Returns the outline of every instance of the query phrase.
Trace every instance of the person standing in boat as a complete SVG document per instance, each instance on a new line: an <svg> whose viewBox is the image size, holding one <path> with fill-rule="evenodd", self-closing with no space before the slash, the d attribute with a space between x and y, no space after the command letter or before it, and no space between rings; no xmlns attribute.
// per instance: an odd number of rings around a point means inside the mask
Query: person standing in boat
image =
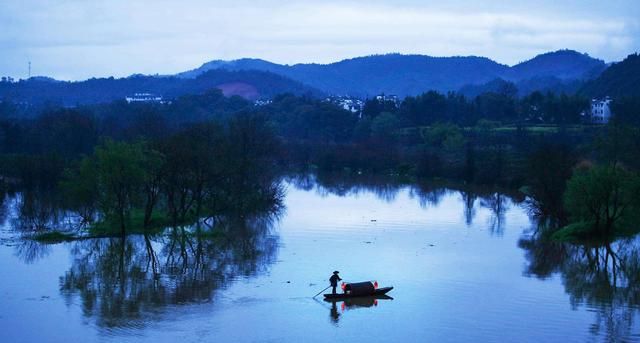
<svg viewBox="0 0 640 343"><path fill-rule="evenodd" d="M338 276L339 272L340 271L334 271L332 276L331 276L329 280L332 288L332 294L336 294L336 289L338 284L338 280L339 281L343 280Z"/></svg>

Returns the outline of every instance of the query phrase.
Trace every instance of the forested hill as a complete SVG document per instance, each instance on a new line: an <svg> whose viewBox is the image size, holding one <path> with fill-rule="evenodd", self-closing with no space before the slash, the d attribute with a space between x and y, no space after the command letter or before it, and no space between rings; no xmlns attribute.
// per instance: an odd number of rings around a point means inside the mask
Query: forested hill
<svg viewBox="0 0 640 343"><path fill-rule="evenodd" d="M211 70L191 79L172 77L144 76L138 75L125 78L93 78L85 81L73 82L64 82L46 78L36 77L16 82L0 82L0 99L8 100L14 102L23 102L35 104L48 103L69 106L84 104L102 103L120 99L139 93L151 93L168 98L189 94L199 94L211 89L218 88L227 96L238 95L250 100L261 98L269 98L282 93L322 95L322 92L277 74L257 70L245 71Z"/></svg>
<svg viewBox="0 0 640 343"><path fill-rule="evenodd" d="M633 96L640 96L640 56L636 53L629 56L621 62L613 64L597 78L592 80L584 85L580 92L584 95L592 97L599 97L610 96L614 97Z"/></svg>
<svg viewBox="0 0 640 343"><path fill-rule="evenodd" d="M517 64L510 68L507 78L513 80L523 80L535 78L542 78L553 77L562 80L589 79L597 77L602 71L606 69L606 65L603 61L572 50L560 50L539 55L527 61Z"/></svg>
<svg viewBox="0 0 640 343"><path fill-rule="evenodd" d="M429 90L436 90L441 92L456 91L465 85L483 84L499 78L514 82L521 82L532 79L537 80L536 88L545 88L550 81L556 88L558 83L569 83L575 80L589 79L595 77L606 68L605 62L571 50L561 50L540 55L511 67L496 62L484 57L435 57L420 55L408 55L394 54L360 57L329 64L307 64L281 65L258 59L243 59L232 61L214 61L203 64L200 68L179 74L179 77L190 78L208 70L224 69L229 70L264 70L288 77L331 94L360 96L365 97L383 93L403 96L419 94Z"/></svg>

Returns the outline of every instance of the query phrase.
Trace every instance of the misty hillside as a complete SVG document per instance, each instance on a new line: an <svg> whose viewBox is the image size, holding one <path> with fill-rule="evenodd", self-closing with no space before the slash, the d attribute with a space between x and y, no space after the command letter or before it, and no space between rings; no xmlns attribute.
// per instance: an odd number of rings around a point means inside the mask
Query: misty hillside
<svg viewBox="0 0 640 343"><path fill-rule="evenodd" d="M261 98L269 98L282 93L322 95L321 92L279 75L263 71L250 70L246 71L231 71L221 70L211 70L194 78L162 77L137 75L125 78L106 78L92 79L76 82L63 82L45 78L35 77L28 80L22 80L16 83L0 82L0 98L17 102L40 103L51 103L69 106L81 104L103 103L125 98L136 93L150 93L169 98L187 94L199 94L211 89L218 88L227 96L237 95L250 100Z"/></svg>
<svg viewBox="0 0 640 343"><path fill-rule="evenodd" d="M389 54L355 58L329 64L309 64L281 65L258 59L244 59L232 61L213 61L204 64L199 68L179 74L177 76L188 78L193 77L205 71L215 69L240 70L264 70L288 77L331 94L346 94L363 97L384 93L403 96L416 95L428 90L436 90L441 92L456 91L466 85L480 85L499 78L516 83L523 80L536 79L535 86L550 89L559 88L558 84L595 77L606 68L605 62L571 50L562 50L541 55L511 67L500 64L488 58L471 56L467 57L434 57L419 55Z"/></svg>
<svg viewBox="0 0 640 343"><path fill-rule="evenodd" d="M610 96L614 97L629 96L640 96L640 56L636 53L629 56L622 61L613 64L598 77L586 83L579 92L583 94L592 97L599 97Z"/></svg>

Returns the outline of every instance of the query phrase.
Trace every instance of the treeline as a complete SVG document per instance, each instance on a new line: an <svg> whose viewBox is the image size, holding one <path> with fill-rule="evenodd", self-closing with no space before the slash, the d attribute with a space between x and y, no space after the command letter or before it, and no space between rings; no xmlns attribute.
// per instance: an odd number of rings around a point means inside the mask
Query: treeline
<svg viewBox="0 0 640 343"><path fill-rule="evenodd" d="M599 127L581 126L577 129L567 125L539 125L527 122L522 118L543 118L550 121L579 122L580 113L586 100L575 96L534 93L530 96L519 99L505 93L484 94L473 100L452 93L445 95L433 91L420 96L407 98L399 104L393 101L373 99L368 100L361 115L349 112L325 102L308 98L287 95L278 97L270 104L259 109L267 116L286 145L284 161L297 166L312 166L324 171L342 171L402 174L420 177L438 177L458 179L473 183L496 184L519 187L527 176L527 160L535 151L547 149L549 145L565 146L572 151L579 149L581 145L592 140L600 131Z"/></svg>
<svg viewBox="0 0 640 343"><path fill-rule="evenodd" d="M192 125L213 120L225 122L243 112L262 117L284 146L275 157L286 167L304 168L311 166L326 170L346 170L380 173L398 173L424 177L442 177L462 179L472 182L517 185L523 178L524 161L530 152L539 148L542 142L566 144L573 148L592 137L597 129L586 128L579 132L550 128L532 132L521 117L561 118L560 113L579 113L579 105L583 100L576 97L535 94L519 100L507 94L484 94L472 100L453 94L444 95L434 92L408 98L398 105L390 101L369 100L361 115L347 111L333 104L310 97L279 95L266 106L257 106L239 97L226 97L218 90L199 95L182 96L169 104L129 104L124 101L72 108L44 108L39 115L24 118L14 111L0 116L0 154L15 163L4 163L0 168L1 175L20 178L36 168L21 155L36 156L43 161L49 159L53 166L64 165L67 161L91 154L98 143L107 138L117 141L162 140ZM523 107L534 113L524 115ZM564 116L563 122L571 121Z"/></svg>
<svg viewBox="0 0 640 343"><path fill-rule="evenodd" d="M440 94L434 90L415 97L407 97L397 106L392 102L373 99L366 102L363 113L365 117L373 119L383 113L390 113L396 117L401 126L422 126L440 122L454 123L463 126L472 126L481 120L497 121L503 124L579 124L586 119L581 116L581 112L590 110L590 100L582 96L574 95L534 92L522 98L516 97L517 89L511 84L507 84L496 92L487 92L479 95L474 98L467 98L457 93Z"/></svg>
<svg viewBox="0 0 640 343"><path fill-rule="evenodd" d="M175 133L192 124L210 121L225 121L238 113L247 112L253 108L251 103L239 97L225 97L218 89L199 95L191 95L180 97L169 105L155 104L138 104L119 101L106 104L66 108L54 106L48 106L30 109L35 112L28 116L22 116L23 112L19 110L20 106L6 104L7 111L0 114L0 154L55 155L67 158L73 158L83 154L90 154L101 138L110 138L114 140L159 139Z"/></svg>

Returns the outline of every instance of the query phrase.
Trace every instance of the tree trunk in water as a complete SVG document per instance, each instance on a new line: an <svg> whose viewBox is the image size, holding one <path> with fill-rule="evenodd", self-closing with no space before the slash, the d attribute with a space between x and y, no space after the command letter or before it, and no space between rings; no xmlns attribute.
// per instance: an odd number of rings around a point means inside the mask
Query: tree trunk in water
<svg viewBox="0 0 640 343"><path fill-rule="evenodd" d="M124 211L122 208L120 211L120 218L121 234L123 237L126 236L125 221L125 216Z"/></svg>
<svg viewBox="0 0 640 343"><path fill-rule="evenodd" d="M152 199L148 199L145 208L144 220L143 225L146 230L150 225L151 223L151 218L154 206L155 201Z"/></svg>

